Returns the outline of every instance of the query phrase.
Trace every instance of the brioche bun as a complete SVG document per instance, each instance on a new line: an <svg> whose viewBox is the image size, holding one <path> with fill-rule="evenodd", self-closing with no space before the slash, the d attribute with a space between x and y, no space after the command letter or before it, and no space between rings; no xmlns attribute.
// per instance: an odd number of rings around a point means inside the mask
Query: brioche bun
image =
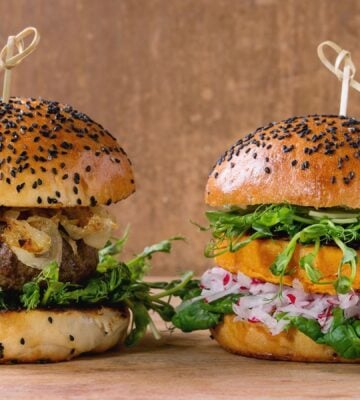
<svg viewBox="0 0 360 400"><path fill-rule="evenodd" d="M62 207L107 205L125 198L135 191L134 179L130 161L125 152L110 133L86 115L67 105L45 100L20 98L11 98L7 104L0 102L0 206L13 207Z"/></svg>
<svg viewBox="0 0 360 400"><path fill-rule="evenodd" d="M305 117L295 117L260 128L236 142L218 161L208 179L205 198L207 204L217 207L222 206L242 206L286 203L317 208L324 207L346 207L355 209L360 207L360 121L346 117L314 115Z"/></svg>
<svg viewBox="0 0 360 400"><path fill-rule="evenodd" d="M211 330L212 335L223 348L230 352L244 356L272 360L296 361L309 362L360 362L360 359L346 359L339 357L331 347L324 345L318 344L295 328L291 328L274 336L270 333L265 325L261 323L255 323L240 321L235 321L235 315L225 315L224 321Z"/></svg>
<svg viewBox="0 0 360 400"><path fill-rule="evenodd" d="M0 363L18 362L22 363L45 362L56 362L69 360L83 353L95 353L105 351L113 347L125 338L129 322L129 311L106 307L90 309L56 309L23 311L12 311L0 312Z"/></svg>

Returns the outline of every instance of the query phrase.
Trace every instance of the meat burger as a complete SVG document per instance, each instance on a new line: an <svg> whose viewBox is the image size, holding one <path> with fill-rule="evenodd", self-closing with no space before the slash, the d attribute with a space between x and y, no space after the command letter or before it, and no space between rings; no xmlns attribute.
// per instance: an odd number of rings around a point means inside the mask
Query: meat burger
<svg viewBox="0 0 360 400"><path fill-rule="evenodd" d="M148 248L127 263L119 262L115 256L120 253L127 237L112 241L112 232L116 225L114 219L104 207L127 197L135 191L134 181L131 163L123 149L109 132L86 115L67 105L38 99L11 98L8 103L0 103L0 362L63 361L85 352L102 352L112 347L126 337L127 344L134 344L143 336L149 323L157 334L147 310L154 309L165 319L171 319L173 310L162 298L161 293L152 298L150 294L151 285L141 281L147 265L147 261L155 251L170 252L171 243L167 240ZM173 294L187 282L180 281L171 284L169 289L167 283L158 284L156 288L166 288L162 295ZM130 311L132 316L129 331Z"/></svg>

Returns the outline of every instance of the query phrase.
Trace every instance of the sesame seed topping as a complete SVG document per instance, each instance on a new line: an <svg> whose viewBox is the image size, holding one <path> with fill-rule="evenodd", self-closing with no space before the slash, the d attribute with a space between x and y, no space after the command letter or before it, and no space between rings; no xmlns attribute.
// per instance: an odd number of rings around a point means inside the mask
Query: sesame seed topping
<svg viewBox="0 0 360 400"><path fill-rule="evenodd" d="M271 173L271 169L269 167L265 167L264 169L265 173L270 174Z"/></svg>
<svg viewBox="0 0 360 400"><path fill-rule="evenodd" d="M304 161L301 165L301 170L303 170L308 169L310 165L309 161Z"/></svg>
<svg viewBox="0 0 360 400"><path fill-rule="evenodd" d="M80 182L80 177L79 173L75 173L74 176L74 180L75 184L79 184Z"/></svg>

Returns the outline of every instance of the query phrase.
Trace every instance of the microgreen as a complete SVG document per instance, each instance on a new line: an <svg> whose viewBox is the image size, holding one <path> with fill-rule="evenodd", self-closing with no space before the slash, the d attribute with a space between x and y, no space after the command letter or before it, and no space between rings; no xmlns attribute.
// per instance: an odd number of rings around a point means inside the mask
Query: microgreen
<svg viewBox="0 0 360 400"><path fill-rule="evenodd" d="M310 208L285 205L264 205L250 210L208 211L206 215L209 221L213 239L206 247L205 252L206 257L215 257L226 252L234 252L247 245L257 238L280 238L289 239L288 244L269 267L274 275L279 276L281 283L285 274L289 274L288 267L298 243L305 244L314 244L314 250L301 258L299 263L313 283L326 284L330 283L324 281L321 273L316 267L316 257L321 245L335 245L342 251L343 255L339 265L337 279L331 282L339 293L346 293L351 289L356 273L357 254L352 246L356 241L360 241L360 212L333 209L316 211Z"/></svg>
<svg viewBox="0 0 360 400"><path fill-rule="evenodd" d="M131 310L132 320L129 334L124 344L130 346L136 344L144 335L148 326L157 339L159 335L149 311L156 312L165 321L170 321L176 313L170 302L172 296L184 297L185 293L191 293L198 285L198 281L192 280L193 274L189 272L185 274L179 279L167 282L147 282L142 279L150 267L149 263L153 254L158 252L169 253L172 247L172 242L183 238L175 237L147 247L143 251L127 262L121 262L118 258L126 242L128 235L127 230L123 237L108 243L99 252L99 262L95 275L80 284L72 284L59 281L59 265L55 262L51 263L45 268L31 281L25 284L20 293L11 293L11 296L4 292L0 292L0 309L15 308L35 309L39 307L54 307L107 305L114 307L122 307L126 306Z"/></svg>

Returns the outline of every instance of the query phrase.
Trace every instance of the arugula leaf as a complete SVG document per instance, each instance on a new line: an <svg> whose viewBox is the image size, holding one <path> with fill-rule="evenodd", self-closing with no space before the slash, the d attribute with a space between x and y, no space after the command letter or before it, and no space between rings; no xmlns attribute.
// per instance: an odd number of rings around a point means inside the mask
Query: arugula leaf
<svg viewBox="0 0 360 400"><path fill-rule="evenodd" d="M105 247L98 252L99 258L99 262L97 266L97 272L105 272L109 269L117 267L118 261L114 256L120 254L122 251L124 246L128 240L128 236L129 228L127 227L122 237L118 239L113 242L109 241L105 246Z"/></svg>
<svg viewBox="0 0 360 400"><path fill-rule="evenodd" d="M360 357L360 320L348 319L350 320L345 320L343 310L338 308L333 310L334 320L330 330L322 338L318 340L318 343L326 344L330 346L341 356L345 358L351 359Z"/></svg>
<svg viewBox="0 0 360 400"><path fill-rule="evenodd" d="M172 322L174 326L180 329L184 332L190 332L196 330L204 330L213 327L218 324L222 316L220 313L215 313L210 311L208 305L203 301L198 301L191 304L176 313L172 319Z"/></svg>
<svg viewBox="0 0 360 400"><path fill-rule="evenodd" d="M151 246L145 247L144 251L131 260L127 262L127 264L130 270L132 275L132 279L142 279L150 267L149 261L154 253L161 252L166 253L170 253L172 246L172 242L180 240L185 241L184 237L176 236L158 243Z"/></svg>
<svg viewBox="0 0 360 400"><path fill-rule="evenodd" d="M312 340L317 341L323 336L320 325L316 320L307 319L307 318L300 316L296 316L298 317L284 317L290 321L290 325L296 328L306 335L312 339Z"/></svg>
<svg viewBox="0 0 360 400"><path fill-rule="evenodd" d="M173 325L185 332L190 332L196 330L202 330L211 328L218 324L222 319L224 314L229 314L233 312L233 304L239 299L240 295L228 295L228 296L210 303L207 303L203 300L199 300L191 303L177 310L172 320Z"/></svg>

